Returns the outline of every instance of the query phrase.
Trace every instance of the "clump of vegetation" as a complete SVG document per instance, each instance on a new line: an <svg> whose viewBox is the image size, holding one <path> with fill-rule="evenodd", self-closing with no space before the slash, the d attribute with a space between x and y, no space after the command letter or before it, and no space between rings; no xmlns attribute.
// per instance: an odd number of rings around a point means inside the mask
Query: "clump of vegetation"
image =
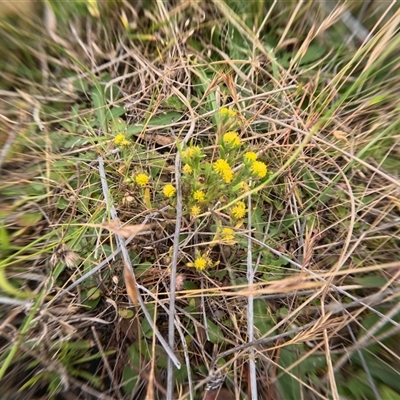
<svg viewBox="0 0 400 400"><path fill-rule="evenodd" d="M398 346L399 330L399 234L398 93L400 86L397 21L399 9L396 3L337 4L333 9L323 3L296 4L264 1L243 3L227 1L206 3L148 2L136 6L126 2L46 2L27 15L0 18L0 40L5 51L1 62L0 197L0 398L166 399L400 399Z"/></svg>

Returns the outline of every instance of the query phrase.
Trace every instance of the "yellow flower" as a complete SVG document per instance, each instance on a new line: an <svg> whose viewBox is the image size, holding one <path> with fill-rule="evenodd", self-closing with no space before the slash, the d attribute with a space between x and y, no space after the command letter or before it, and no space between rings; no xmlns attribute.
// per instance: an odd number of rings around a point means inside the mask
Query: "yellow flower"
<svg viewBox="0 0 400 400"><path fill-rule="evenodd" d="M182 155L184 159L190 159L201 156L202 154L200 147L196 146L190 146L182 152Z"/></svg>
<svg viewBox="0 0 400 400"><path fill-rule="evenodd" d="M219 174L220 174L226 183L230 183L232 181L233 177L233 172L227 161L226 161L222 159L218 159L214 164L214 170Z"/></svg>
<svg viewBox="0 0 400 400"><path fill-rule="evenodd" d="M256 175L260 178L264 178L266 176L267 172L267 167L263 162L259 161L254 161L251 166L251 169L252 173Z"/></svg>
<svg viewBox="0 0 400 400"><path fill-rule="evenodd" d="M226 116L224 115L228 115L229 111L229 109L225 107L222 107L220 111L221 115Z"/></svg>
<svg viewBox="0 0 400 400"><path fill-rule="evenodd" d="M135 178L135 181L138 185L142 187L148 184L149 180L149 176L143 173L139 173Z"/></svg>
<svg viewBox="0 0 400 400"><path fill-rule="evenodd" d="M197 217L201 212L201 208L199 206L195 205L193 206L192 207L190 213L192 217Z"/></svg>
<svg viewBox="0 0 400 400"><path fill-rule="evenodd" d="M232 216L236 219L240 219L244 217L246 213L246 206L244 202L243 201L239 201L231 210L231 212Z"/></svg>
<svg viewBox="0 0 400 400"><path fill-rule="evenodd" d="M196 269L196 270L201 271L205 269L207 267L208 261L205 257L201 256L196 258L193 264Z"/></svg>
<svg viewBox="0 0 400 400"><path fill-rule="evenodd" d="M170 198L174 196L176 192L176 189L172 184L168 184L164 186L163 193L166 197Z"/></svg>
<svg viewBox="0 0 400 400"><path fill-rule="evenodd" d="M250 190L249 184L247 182L243 181L240 183L242 192L246 193L247 192Z"/></svg>
<svg viewBox="0 0 400 400"><path fill-rule="evenodd" d="M191 165L185 164L183 168L183 172L189 175L193 173L193 169L189 166Z"/></svg>
<svg viewBox="0 0 400 400"><path fill-rule="evenodd" d="M245 160L248 161L255 161L257 159L258 155L254 152L246 152L244 155Z"/></svg>
<svg viewBox="0 0 400 400"><path fill-rule="evenodd" d="M225 107L221 108L220 112L222 116L227 116L231 118L236 116L236 111L229 109Z"/></svg>
<svg viewBox="0 0 400 400"><path fill-rule="evenodd" d="M203 202L205 199L205 194L204 192L200 190L196 190L193 195L194 200L196 200L198 202Z"/></svg>
<svg viewBox="0 0 400 400"><path fill-rule="evenodd" d="M208 267L213 265L212 261L208 256L205 252L205 254L201 254L200 252L196 251L196 256L194 262L187 263L187 266L196 268L196 270L201 271L205 270Z"/></svg>
<svg viewBox="0 0 400 400"><path fill-rule="evenodd" d="M228 132L223 135L223 142L228 145L230 145L234 147L236 147L240 145L240 138L237 132Z"/></svg>
<svg viewBox="0 0 400 400"><path fill-rule="evenodd" d="M221 236L223 240L228 241L232 241L235 237L235 233L233 229L231 228L223 228L221 232Z"/></svg>
<svg viewBox="0 0 400 400"><path fill-rule="evenodd" d="M116 135L114 139L114 144L117 146L126 146L130 145L130 142L123 133L120 133Z"/></svg>

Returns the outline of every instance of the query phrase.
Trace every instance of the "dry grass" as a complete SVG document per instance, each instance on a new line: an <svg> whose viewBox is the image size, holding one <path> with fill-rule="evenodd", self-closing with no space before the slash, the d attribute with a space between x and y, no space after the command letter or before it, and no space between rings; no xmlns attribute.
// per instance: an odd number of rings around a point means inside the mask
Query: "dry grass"
<svg viewBox="0 0 400 400"><path fill-rule="evenodd" d="M44 22L29 19L29 28L0 21L0 29L10 62L2 65L0 137L1 197L0 246L0 394L8 398L145 399L384 399L398 391L399 285L399 241L400 199L398 124L399 60L397 55L399 11L397 6L372 2L368 9L342 6L329 10L321 3L304 6L256 3L247 7L228 2L156 2L138 10L127 3L100 7L100 18L84 4L43 6ZM232 200L228 193L196 220L185 213L185 187L179 190L181 175L179 145L192 142L204 148L209 160L216 160L220 107L234 108L238 113L241 139L268 164L269 176ZM236 245L212 244L216 223L234 224L229 209L240 198L248 205L248 217L236 230ZM206 251L215 266L202 273L188 266L197 251ZM177 201L173 208L159 193L167 181L178 185ZM130 178L143 170L152 177L148 192L138 187ZM132 146L118 150L114 144L115 135L126 128ZM359 30L346 28L349 13L359 17Z"/></svg>

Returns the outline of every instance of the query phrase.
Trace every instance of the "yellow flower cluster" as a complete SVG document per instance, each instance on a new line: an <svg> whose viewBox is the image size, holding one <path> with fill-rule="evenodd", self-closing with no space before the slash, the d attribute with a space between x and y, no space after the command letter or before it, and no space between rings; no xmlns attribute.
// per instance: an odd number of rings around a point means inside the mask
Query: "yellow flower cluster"
<svg viewBox="0 0 400 400"><path fill-rule="evenodd" d="M176 195L176 189L172 184L168 184L164 186L163 193L166 197L170 198Z"/></svg>
<svg viewBox="0 0 400 400"><path fill-rule="evenodd" d="M237 113L234 110L226 108L227 107L222 107L224 108L221 108L220 112L222 116L226 116L231 118L235 117Z"/></svg>
<svg viewBox="0 0 400 400"><path fill-rule="evenodd" d="M223 179L226 183L230 183L232 181L233 177L233 171L226 160L220 159L218 159L214 164L213 166L215 171L220 175L221 175Z"/></svg>
<svg viewBox="0 0 400 400"><path fill-rule="evenodd" d="M254 174L260 178L264 178L266 176L267 172L267 167L263 162L259 161L254 161L251 166L251 170L253 174Z"/></svg>
<svg viewBox="0 0 400 400"><path fill-rule="evenodd" d="M193 172L192 166L191 168L190 165L186 164L185 164L183 168L183 172L188 175L192 174Z"/></svg>
<svg viewBox="0 0 400 400"><path fill-rule="evenodd" d="M130 142L123 133L120 133L116 135L114 139L114 144L117 146L123 147L124 146L129 146L130 144Z"/></svg>
<svg viewBox="0 0 400 400"><path fill-rule="evenodd" d="M202 271L206 269L208 267L212 265L212 260L205 254L201 254L197 252L194 262L188 263L187 266L192 267L193 267L198 271Z"/></svg>
<svg viewBox="0 0 400 400"><path fill-rule="evenodd" d="M231 145L233 147L238 147L240 144L240 138L237 132L228 132L224 134L222 138L224 143L227 145Z"/></svg>
<svg viewBox="0 0 400 400"><path fill-rule="evenodd" d="M223 228L221 232L221 236L224 241L232 241L235 237L235 233L233 229L231 228Z"/></svg>
<svg viewBox="0 0 400 400"><path fill-rule="evenodd" d="M231 210L231 212L232 216L236 219L240 219L244 217L246 213L246 206L244 202L243 201L239 201Z"/></svg>
<svg viewBox="0 0 400 400"><path fill-rule="evenodd" d="M256 161L256 160L258 156L255 152L249 151L251 152L246 152L244 155L245 160L250 161Z"/></svg>
<svg viewBox="0 0 400 400"><path fill-rule="evenodd" d="M190 214L193 217L197 217L201 212L201 208L197 205L195 205L191 207Z"/></svg>
<svg viewBox="0 0 400 400"><path fill-rule="evenodd" d="M205 199L205 194L204 192L200 190L196 190L193 195L194 200L196 200L198 202L203 202Z"/></svg>
<svg viewBox="0 0 400 400"><path fill-rule="evenodd" d="M200 157L202 154L202 152L199 146L190 146L182 152L182 155L184 159L192 159L196 157Z"/></svg>
<svg viewBox="0 0 400 400"><path fill-rule="evenodd" d="M149 176L143 173L139 173L135 178L135 181L138 185L142 187L147 185L149 181Z"/></svg>
<svg viewBox="0 0 400 400"><path fill-rule="evenodd" d="M207 259L202 256L197 258L196 258L193 264L196 269L196 270L200 271L205 270L205 269L207 266Z"/></svg>

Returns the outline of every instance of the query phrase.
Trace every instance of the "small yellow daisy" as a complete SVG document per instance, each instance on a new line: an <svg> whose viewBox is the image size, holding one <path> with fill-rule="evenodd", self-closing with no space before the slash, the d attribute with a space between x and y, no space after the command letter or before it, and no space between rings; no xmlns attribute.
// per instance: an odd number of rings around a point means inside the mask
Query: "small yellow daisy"
<svg viewBox="0 0 400 400"><path fill-rule="evenodd" d="M204 192L200 190L196 190L193 195L194 200L196 200L198 202L203 202L205 199L205 194Z"/></svg>
<svg viewBox="0 0 400 400"><path fill-rule="evenodd" d="M193 217L197 217L201 212L201 208L199 206L195 205L191 207L190 214Z"/></svg>
<svg viewBox="0 0 400 400"><path fill-rule="evenodd" d="M254 161L251 166L251 170L253 174L257 175L259 178L263 178L266 176L267 172L267 167L264 162L258 161Z"/></svg>
<svg viewBox="0 0 400 400"><path fill-rule="evenodd" d="M236 111L235 111L231 109L229 109L225 107L224 107L222 108L221 108L220 112L222 116L227 116L231 118L235 117L236 115Z"/></svg>
<svg viewBox="0 0 400 400"><path fill-rule="evenodd" d="M163 193L166 197L170 198L174 196L176 193L176 189L172 184L168 184L164 186Z"/></svg>
<svg viewBox="0 0 400 400"><path fill-rule="evenodd" d="M226 161L222 159L218 159L214 164L213 166L215 171L222 176L222 177L226 183L230 183L232 181L233 177L233 172L227 161Z"/></svg>
<svg viewBox="0 0 400 400"><path fill-rule="evenodd" d="M208 262L208 261L205 257L201 256L202 257L197 257L194 262L193 265L196 269L196 270L201 271L206 269Z"/></svg>
<svg viewBox="0 0 400 400"><path fill-rule="evenodd" d="M223 142L228 145L230 145L234 147L236 147L240 145L240 138L237 132L228 132L224 134L222 138L223 138Z"/></svg>
<svg viewBox="0 0 400 400"><path fill-rule="evenodd" d="M200 157L202 154L202 152L199 146L190 146L182 152L182 155L184 159L191 159L196 157Z"/></svg>
<svg viewBox="0 0 400 400"><path fill-rule="evenodd" d="M230 241L234 239L235 237L235 233L233 229L231 228L223 228L221 232L221 235L222 239L226 241Z"/></svg>
<svg viewBox="0 0 400 400"><path fill-rule="evenodd" d="M240 219L244 217L246 214L246 206L244 202L243 201L239 201L231 210L231 212L232 216L236 219Z"/></svg>
<svg viewBox="0 0 400 400"><path fill-rule="evenodd" d="M229 111L229 109L225 107L222 107L220 111L221 115L226 116L224 115L228 115Z"/></svg>
<svg viewBox="0 0 400 400"><path fill-rule="evenodd" d="M257 153L250 151L252 152L246 152L244 155L244 159L247 161L256 161L257 157L258 157Z"/></svg>
<svg viewBox="0 0 400 400"><path fill-rule="evenodd" d="M193 173L193 169L189 166L191 165L185 164L183 168L183 172L188 175L192 174Z"/></svg>
<svg viewBox="0 0 400 400"><path fill-rule="evenodd" d="M120 133L116 135L114 139L114 144L121 147L130 145L130 142L123 133Z"/></svg>
<svg viewBox="0 0 400 400"><path fill-rule="evenodd" d="M149 181L149 176L143 173L139 173L135 178L135 181L138 185L142 187L147 185Z"/></svg>

